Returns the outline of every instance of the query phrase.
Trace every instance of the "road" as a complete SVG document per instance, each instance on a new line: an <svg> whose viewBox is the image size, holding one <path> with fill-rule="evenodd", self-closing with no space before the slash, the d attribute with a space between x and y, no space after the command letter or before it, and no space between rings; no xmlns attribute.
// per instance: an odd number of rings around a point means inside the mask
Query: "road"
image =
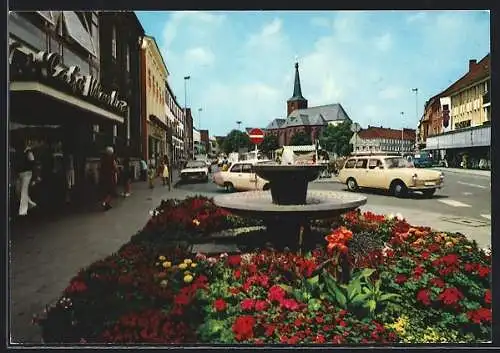
<svg viewBox="0 0 500 353"><path fill-rule="evenodd" d="M363 190L359 192L367 197L367 205L381 205L392 208L412 209L484 221L489 222L491 215L491 196L490 177L481 176L456 173L445 173L445 185L442 189L437 191L433 198L427 199L417 194L405 199L398 199L383 192ZM224 193L223 189L218 187L210 181L207 183L193 183L176 186L180 189L187 191L214 195ZM318 181L310 184L309 188L319 190L346 191L346 186L337 182L332 182Z"/></svg>

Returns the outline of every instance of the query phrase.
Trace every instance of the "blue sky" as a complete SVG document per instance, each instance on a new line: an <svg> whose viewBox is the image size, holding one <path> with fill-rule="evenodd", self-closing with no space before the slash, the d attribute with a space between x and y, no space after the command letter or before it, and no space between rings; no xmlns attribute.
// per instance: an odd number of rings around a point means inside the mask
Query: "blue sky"
<svg viewBox="0 0 500 353"><path fill-rule="evenodd" d="M490 14L486 11L319 11L171 12L162 11L150 12L138 11L137 14L147 34L155 36L170 73L169 81L180 103L184 105L184 76L191 75L187 91L187 106L193 109L195 126L208 129L211 135L224 135L237 126L236 121L242 120L242 127L265 127L272 119L286 116L286 101L293 93L294 63L298 57L303 94L311 106L340 102L349 116L363 127L370 125L398 128L403 126L415 128L426 100L444 89L467 72L469 59L482 59L490 50ZM416 98L412 88L418 88L418 114L416 110Z"/></svg>

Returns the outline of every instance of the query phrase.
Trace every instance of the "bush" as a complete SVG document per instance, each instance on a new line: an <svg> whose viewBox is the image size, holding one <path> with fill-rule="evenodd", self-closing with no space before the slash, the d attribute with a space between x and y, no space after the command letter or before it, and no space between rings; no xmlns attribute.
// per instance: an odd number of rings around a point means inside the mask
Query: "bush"
<svg viewBox="0 0 500 353"><path fill-rule="evenodd" d="M386 217L358 211L347 213L326 238L326 245L305 254L265 250L236 255L221 254L217 257L188 254L188 248L172 243L172 236L203 237L212 232L234 227L253 226L255 222L232 216L214 206L211 200L199 197L182 200L165 200L143 230L117 252L79 272L71 281L59 300L34 321L41 327L45 342L56 343L92 342L97 343L250 343L254 344L277 343L291 344L300 343L433 343L482 342L491 340L490 255L460 234L433 232L428 228L411 226L400 217Z"/></svg>

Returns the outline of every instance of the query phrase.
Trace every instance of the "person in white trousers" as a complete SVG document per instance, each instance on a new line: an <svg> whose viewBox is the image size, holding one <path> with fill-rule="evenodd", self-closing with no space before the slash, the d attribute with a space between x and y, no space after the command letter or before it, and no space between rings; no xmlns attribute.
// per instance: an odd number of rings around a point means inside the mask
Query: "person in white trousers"
<svg viewBox="0 0 500 353"><path fill-rule="evenodd" d="M33 169L28 166L34 166L34 154L28 146L24 152L24 156L26 161L25 166L18 175L18 179L20 184L20 196L19 215L23 216L27 215L29 209L37 206L35 202L32 201L29 195L29 187L32 179L33 173Z"/></svg>

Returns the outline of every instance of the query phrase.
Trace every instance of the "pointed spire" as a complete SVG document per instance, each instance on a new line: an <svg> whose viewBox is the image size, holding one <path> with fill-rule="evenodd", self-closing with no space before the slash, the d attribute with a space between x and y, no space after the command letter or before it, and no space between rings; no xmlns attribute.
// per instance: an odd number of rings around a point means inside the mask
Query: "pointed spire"
<svg viewBox="0 0 500 353"><path fill-rule="evenodd" d="M305 99L302 94L301 89L300 77L299 72L299 66L297 58L296 57L295 70L295 75L294 88L293 95L290 99L290 101L295 100L305 100Z"/></svg>

